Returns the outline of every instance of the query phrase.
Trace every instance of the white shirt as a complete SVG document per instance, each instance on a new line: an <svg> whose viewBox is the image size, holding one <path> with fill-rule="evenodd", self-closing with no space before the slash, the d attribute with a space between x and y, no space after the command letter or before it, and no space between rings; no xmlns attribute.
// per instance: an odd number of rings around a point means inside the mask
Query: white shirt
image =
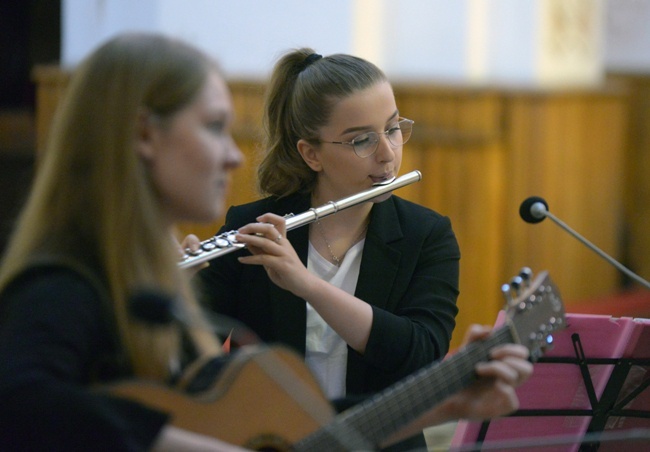
<svg viewBox="0 0 650 452"><path fill-rule="evenodd" d="M347 345L344 341L322 318L308 302L307 304L306 363L313 373L328 398L333 399L345 396L346 390ZM346 253L339 268L319 254L310 242L308 256L308 270L322 279L354 296L358 278L363 248L365 239L353 245Z"/></svg>

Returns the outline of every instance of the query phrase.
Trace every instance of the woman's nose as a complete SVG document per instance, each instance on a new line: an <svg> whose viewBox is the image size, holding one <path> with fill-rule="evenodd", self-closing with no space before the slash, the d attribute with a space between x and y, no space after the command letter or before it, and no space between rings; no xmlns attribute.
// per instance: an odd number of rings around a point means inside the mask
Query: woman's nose
<svg viewBox="0 0 650 452"><path fill-rule="evenodd" d="M386 161L392 161L395 157L395 151L396 147L391 144L386 134L381 134L379 141L377 145L377 150L375 154L376 159L383 162Z"/></svg>

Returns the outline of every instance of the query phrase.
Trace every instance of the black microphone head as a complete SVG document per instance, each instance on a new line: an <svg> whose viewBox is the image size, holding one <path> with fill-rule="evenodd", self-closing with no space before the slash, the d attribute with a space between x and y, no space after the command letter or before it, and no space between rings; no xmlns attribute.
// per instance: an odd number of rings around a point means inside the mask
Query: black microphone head
<svg viewBox="0 0 650 452"><path fill-rule="evenodd" d="M139 321L153 325L168 325L175 320L174 309L174 299L168 295L158 290L143 289L135 292L128 301L128 306L129 312L133 317Z"/></svg>
<svg viewBox="0 0 650 452"><path fill-rule="evenodd" d="M523 220L529 223L538 223L542 221L546 218L546 212L548 209L548 203L541 197L532 196L523 201L519 210L520 215Z"/></svg>

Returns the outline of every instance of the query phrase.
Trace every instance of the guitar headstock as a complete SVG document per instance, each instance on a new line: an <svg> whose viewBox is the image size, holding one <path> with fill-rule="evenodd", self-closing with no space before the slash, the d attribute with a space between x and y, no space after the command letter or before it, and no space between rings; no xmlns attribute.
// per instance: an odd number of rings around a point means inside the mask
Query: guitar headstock
<svg viewBox="0 0 650 452"><path fill-rule="evenodd" d="M546 271L540 272L534 279L530 269L524 267L518 276L512 278L511 282L502 286L502 291L506 300L506 321L516 342L526 346L529 350L533 361L537 360L546 350L552 347L553 341L552 333L565 327L565 315L564 306L559 291Z"/></svg>

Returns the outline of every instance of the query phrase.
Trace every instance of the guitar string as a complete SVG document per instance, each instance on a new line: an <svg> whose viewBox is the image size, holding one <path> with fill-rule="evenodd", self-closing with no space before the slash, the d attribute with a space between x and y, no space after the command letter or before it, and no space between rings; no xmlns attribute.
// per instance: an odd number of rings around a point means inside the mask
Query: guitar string
<svg viewBox="0 0 650 452"><path fill-rule="evenodd" d="M362 405L363 410L370 411L354 419L341 420L355 424L355 429L364 432L364 436L374 439L381 438L387 425L398 428L430 408L432 402L438 401L445 397L466 387L473 379L473 368L477 362L486 360L490 349L495 345L510 342L512 338L510 332L507 328L503 328L482 343L471 344L464 352L453 356L446 361L423 369L395 385L393 389ZM436 380L434 372L439 373L445 371L444 377ZM405 411L400 419L396 419L395 412ZM391 395L395 393L399 393L399 401ZM402 400L410 402L405 404Z"/></svg>

